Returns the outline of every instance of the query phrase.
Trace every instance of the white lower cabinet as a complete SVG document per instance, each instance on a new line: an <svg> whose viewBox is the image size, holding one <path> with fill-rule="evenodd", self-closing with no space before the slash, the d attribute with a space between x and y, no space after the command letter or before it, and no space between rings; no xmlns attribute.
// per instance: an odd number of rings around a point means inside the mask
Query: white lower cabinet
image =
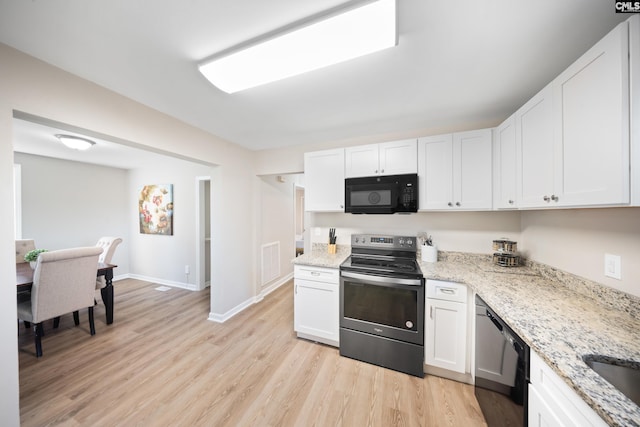
<svg viewBox="0 0 640 427"><path fill-rule="evenodd" d="M552 427L556 426L569 427L591 427L608 426L605 422L536 354L533 350L531 353L529 394L528 403L528 426L533 427Z"/></svg>
<svg viewBox="0 0 640 427"><path fill-rule="evenodd" d="M339 270L335 269L302 265L294 265L294 328L298 337L312 340L334 346L339 346Z"/></svg>
<svg viewBox="0 0 640 427"><path fill-rule="evenodd" d="M467 288L464 284L431 280L427 280L427 292L425 316L425 365L437 367L464 374L467 366Z"/></svg>

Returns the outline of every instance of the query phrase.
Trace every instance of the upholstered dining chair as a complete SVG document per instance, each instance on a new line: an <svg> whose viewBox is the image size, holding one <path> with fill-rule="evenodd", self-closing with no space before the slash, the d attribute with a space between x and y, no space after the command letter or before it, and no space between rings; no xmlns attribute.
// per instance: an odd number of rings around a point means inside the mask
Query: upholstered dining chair
<svg viewBox="0 0 640 427"><path fill-rule="evenodd" d="M16 264L21 263L25 263L24 255L30 251L36 249L35 245L35 241L32 239L15 239L16 253Z"/></svg>
<svg viewBox="0 0 640 427"><path fill-rule="evenodd" d="M102 248L103 250L99 257L99 262L105 263L107 264L111 263L112 258L115 252L116 247L124 240L122 238L114 237L102 237L97 241L96 247ZM106 282L104 276L99 276L96 281L96 289L100 289L106 287Z"/></svg>
<svg viewBox="0 0 640 427"><path fill-rule="evenodd" d="M33 325L35 338L36 356L41 358L42 354L41 338L43 334L42 322L69 313L78 311L84 308L88 308L90 331L91 335L95 335L95 329L93 311L97 265L101 249L96 247L83 247L41 253L38 257L34 274L30 300L17 303L18 318ZM75 313L73 319L77 321Z"/></svg>

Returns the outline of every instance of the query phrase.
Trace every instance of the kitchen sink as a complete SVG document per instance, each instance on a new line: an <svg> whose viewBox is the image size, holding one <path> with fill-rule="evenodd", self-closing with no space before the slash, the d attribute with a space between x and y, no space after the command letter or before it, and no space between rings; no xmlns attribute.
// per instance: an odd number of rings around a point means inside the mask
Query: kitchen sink
<svg viewBox="0 0 640 427"><path fill-rule="evenodd" d="M603 378L635 403L640 406L640 362L618 359L605 356L593 355L582 357L586 364Z"/></svg>

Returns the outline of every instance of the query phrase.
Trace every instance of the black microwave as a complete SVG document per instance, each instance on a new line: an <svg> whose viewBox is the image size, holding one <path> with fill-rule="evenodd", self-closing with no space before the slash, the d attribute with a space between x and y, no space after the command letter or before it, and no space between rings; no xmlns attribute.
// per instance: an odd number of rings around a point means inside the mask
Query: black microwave
<svg viewBox="0 0 640 427"><path fill-rule="evenodd" d="M418 174L406 174L404 175L374 176L370 177L349 178L345 179L345 212L356 214L385 214L418 212Z"/></svg>

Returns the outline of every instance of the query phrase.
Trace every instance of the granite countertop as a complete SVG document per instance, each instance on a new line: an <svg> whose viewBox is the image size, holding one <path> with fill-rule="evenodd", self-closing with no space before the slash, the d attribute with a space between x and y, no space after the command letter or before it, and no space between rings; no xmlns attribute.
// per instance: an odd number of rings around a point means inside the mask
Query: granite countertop
<svg viewBox="0 0 640 427"><path fill-rule="evenodd" d="M611 426L640 426L640 407L607 382L584 363L583 356L598 355L640 362L640 298L635 297L541 264L529 263L525 266L509 268L493 265L490 255L440 252L438 263L428 263L418 260L425 278L464 283L477 293L569 386ZM295 258L291 263L336 268L351 254L348 246L338 246L337 254L328 254L326 245L314 244L312 252Z"/></svg>
<svg viewBox="0 0 640 427"><path fill-rule="evenodd" d="M330 268L339 268L340 264L342 264L350 254L350 246L337 245L336 252L335 254L329 254L328 251L327 244L322 244L314 243L312 247L311 253L305 253L293 259L291 263L299 265L306 265Z"/></svg>
<svg viewBox="0 0 640 427"><path fill-rule="evenodd" d="M611 426L640 426L640 407L607 382L584 363L583 356L599 355L640 362L640 301L629 295L543 265L531 263L527 266L508 268L495 266L491 261L491 256L460 254L451 254L436 263L419 262L425 278L464 283L471 287L562 379Z"/></svg>

